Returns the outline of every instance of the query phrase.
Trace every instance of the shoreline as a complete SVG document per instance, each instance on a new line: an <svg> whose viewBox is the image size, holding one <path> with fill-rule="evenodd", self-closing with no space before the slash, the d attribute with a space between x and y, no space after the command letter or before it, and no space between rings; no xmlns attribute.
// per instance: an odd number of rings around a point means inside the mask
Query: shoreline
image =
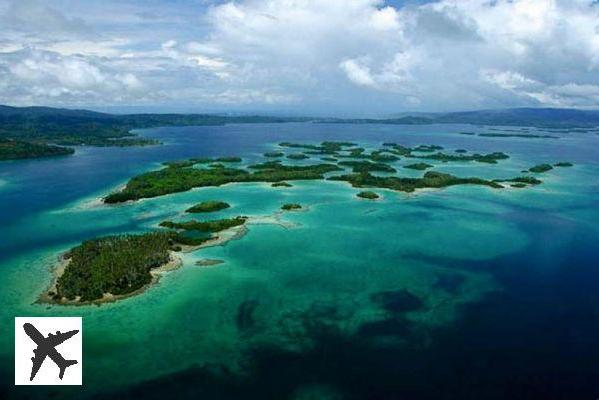
<svg viewBox="0 0 599 400"><path fill-rule="evenodd" d="M52 277L50 285L38 297L34 304L38 304L60 306L74 306L99 305L118 301L141 294L159 282L161 276L166 273L173 271L183 266L183 261L178 252L183 254L197 251L203 248L218 246L222 246L230 241L240 239L247 234L248 228L244 225L233 227L227 230L220 232L218 236L205 242L197 246L181 246L181 250L177 252L173 251L169 251L170 257L168 262L160 267L154 268L149 271L152 276L151 282L130 293L119 295L114 295L110 293L104 293L102 298L89 301L82 302L77 298L73 300L55 300L50 293L56 293L56 287L58 280L70 263L70 259L64 257L66 253L59 256L59 261L50 268Z"/></svg>
<svg viewBox="0 0 599 400"><path fill-rule="evenodd" d="M64 254L60 256L60 262L52 268L52 280L50 285L44 292L40 294L38 298L34 303L51 306L76 306L99 305L114 302L141 294L159 282L161 276L166 273L180 268L183 264L182 260L175 252L169 251L169 261L159 267L154 268L149 271L152 277L151 282L132 292L120 295L114 295L110 293L104 293L102 298L83 302L79 301L79 297L73 300L56 300L50 294L51 292L56 293L56 287L58 280L62 275L70 262L70 259L64 257Z"/></svg>

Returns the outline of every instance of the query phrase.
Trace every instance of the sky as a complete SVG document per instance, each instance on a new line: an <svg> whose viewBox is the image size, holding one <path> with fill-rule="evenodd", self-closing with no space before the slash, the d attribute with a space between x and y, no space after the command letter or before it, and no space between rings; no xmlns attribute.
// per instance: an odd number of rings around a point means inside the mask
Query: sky
<svg viewBox="0 0 599 400"><path fill-rule="evenodd" d="M0 0L0 104L20 106L39 105L112 111L281 113L294 115L387 116L416 111L429 112L516 107L599 107L599 1L587 0L265 0L212 1L208 0Z"/></svg>

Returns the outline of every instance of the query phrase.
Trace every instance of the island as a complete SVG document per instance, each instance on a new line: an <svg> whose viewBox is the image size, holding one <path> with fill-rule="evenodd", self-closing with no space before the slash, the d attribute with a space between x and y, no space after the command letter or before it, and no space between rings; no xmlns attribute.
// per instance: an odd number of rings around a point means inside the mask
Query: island
<svg viewBox="0 0 599 400"><path fill-rule="evenodd" d="M502 138L542 138L559 139L559 137L550 135L527 134L519 134L511 133L507 134L497 133L481 133L477 136L485 137Z"/></svg>
<svg viewBox="0 0 599 400"><path fill-rule="evenodd" d="M309 118L292 118L249 116L230 116L203 114L111 114L90 111L41 107L13 107L0 105L0 141L11 140L21 142L20 146L61 146L62 155L74 154L71 150L62 146L106 146L115 147L156 145L161 143L158 139L140 137L133 131L137 129L171 126L192 126L223 125L227 123L263 123L306 122ZM36 148L24 152L20 150L15 152L5 151L0 160L54 156L56 149L46 150Z"/></svg>
<svg viewBox="0 0 599 400"><path fill-rule="evenodd" d="M160 223L160 226L173 229L188 231L196 231L212 233L228 229L236 226L243 225L246 221L248 217L239 216L231 218L207 221L201 221L193 220L182 222L164 221Z"/></svg>
<svg viewBox="0 0 599 400"><path fill-rule="evenodd" d="M474 161L482 163L496 164L498 160L508 159L510 157L506 154L501 152L496 152L482 155L480 154L465 155L463 154L448 154L439 152L437 153L428 155L416 156L415 157L424 159L448 162L456 161L460 162L467 161ZM414 154L409 156L414 157Z"/></svg>
<svg viewBox="0 0 599 400"><path fill-rule="evenodd" d="M373 162L365 160L361 161L344 161L338 162L338 165L343 166L347 166L352 168L353 172L367 172L372 171L387 172L391 173L396 172L396 169L392 167L387 164L377 162Z"/></svg>
<svg viewBox="0 0 599 400"><path fill-rule="evenodd" d="M74 149L67 147L46 144L44 143L36 143L19 140L9 139L4 139L0 138L0 161L22 159L48 157L70 155L74 153Z"/></svg>
<svg viewBox="0 0 599 400"><path fill-rule="evenodd" d="M380 198L378 197L380 196L376 193L372 191L362 191L356 194L356 196L360 198L372 200Z"/></svg>
<svg viewBox="0 0 599 400"><path fill-rule="evenodd" d="M282 210L287 211L298 210L302 208L303 207L299 204L295 203L288 203L281 206L281 208Z"/></svg>
<svg viewBox="0 0 599 400"><path fill-rule="evenodd" d="M122 190L113 193L104 198L104 203L119 203L127 201L160 196L168 194L187 191L193 188L211 186L218 186L235 182L277 182L289 180L300 180L323 179L325 173L340 170L338 166L330 164L320 164L305 166L288 166L275 161L266 162L261 164L251 165L247 168L257 170L249 173L246 169L236 169L227 167L221 168L192 168L196 164L192 161L182 167L169 167L159 170L149 172L136 176L129 181Z"/></svg>
<svg viewBox="0 0 599 400"><path fill-rule="evenodd" d="M303 153L293 153L293 154L286 155L288 159L297 160L307 159L310 157Z"/></svg>
<svg viewBox="0 0 599 400"><path fill-rule="evenodd" d="M240 157L234 156L231 156L227 157L219 157L214 160L217 162L237 163L242 162L242 159Z"/></svg>
<svg viewBox="0 0 599 400"><path fill-rule="evenodd" d="M292 185L287 182L276 182L271 184L272 187L292 187Z"/></svg>
<svg viewBox="0 0 599 400"><path fill-rule="evenodd" d="M153 278L151 270L169 265L174 266L180 262L172 255L174 243L172 234L167 232L153 232L139 235L132 234L111 236L84 241L81 245L74 247L63 256L63 264L57 275L57 279L47 293L48 299L60 304L79 303L85 303L101 300L109 300L131 294L141 289L152 282Z"/></svg>
<svg viewBox="0 0 599 400"><path fill-rule="evenodd" d="M415 163L413 164L406 165L402 168L410 169L419 170L425 170L434 166L426 163Z"/></svg>
<svg viewBox="0 0 599 400"><path fill-rule="evenodd" d="M409 192L424 188L439 188L457 185L482 185L497 189L504 187L497 182L478 178L461 178L448 174L429 171L421 178L407 178L391 176L387 177L375 176L368 173L360 173L330 177L329 180L345 181L349 183L354 187L363 188L369 187L384 188L398 191Z"/></svg>
<svg viewBox="0 0 599 400"><path fill-rule="evenodd" d="M498 182L505 182L509 183L511 182L516 184L516 186L512 185L510 186L515 187L522 187L522 185L538 185L542 183L542 181L534 177L526 176L522 176L524 177L519 177L507 179L497 179L493 181Z"/></svg>
<svg viewBox="0 0 599 400"><path fill-rule="evenodd" d="M549 164L539 164L529 168L529 171L535 173L541 173L546 172L553 169L553 167Z"/></svg>
<svg viewBox="0 0 599 400"><path fill-rule="evenodd" d="M184 250L182 246L187 246L189 251L214 243L224 243L215 233L230 230L244 225L248 218L239 216L234 218L200 222L195 220L178 223L164 220L160 225L170 229L138 234L129 234L110 236L88 240L73 248L63 255L62 261L55 271L55 278L50 288L40 296L40 301L48 303L79 305L112 301L127 297L141 292L151 284L157 281L162 273L177 268L181 265L181 261L175 254Z"/></svg>
<svg viewBox="0 0 599 400"><path fill-rule="evenodd" d="M573 165L573 163L569 162L559 162L554 164L555 167L572 167Z"/></svg>
<svg viewBox="0 0 599 400"><path fill-rule="evenodd" d="M195 205L191 207L186 210L187 213L202 213L219 211L231 207L228 203L220 201L210 200L209 201L205 201Z"/></svg>

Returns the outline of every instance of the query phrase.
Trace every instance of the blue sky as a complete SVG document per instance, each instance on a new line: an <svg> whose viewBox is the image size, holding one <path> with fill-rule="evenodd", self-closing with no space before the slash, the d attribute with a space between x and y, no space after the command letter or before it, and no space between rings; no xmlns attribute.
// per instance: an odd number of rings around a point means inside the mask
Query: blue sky
<svg viewBox="0 0 599 400"><path fill-rule="evenodd" d="M599 102L599 4L590 0L439 0L433 1L329 0L241 0L234 1L174 0L85 0L0 0L0 103L15 105L45 105L123 111L221 111L354 116L379 116L411 111L436 111L533 106L597 108Z"/></svg>

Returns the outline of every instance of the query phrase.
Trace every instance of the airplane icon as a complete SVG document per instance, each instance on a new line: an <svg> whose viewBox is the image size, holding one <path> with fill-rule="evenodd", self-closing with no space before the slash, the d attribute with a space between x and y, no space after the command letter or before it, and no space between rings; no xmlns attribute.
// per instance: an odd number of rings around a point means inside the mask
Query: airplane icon
<svg viewBox="0 0 599 400"><path fill-rule="evenodd" d="M24 330L29 337L37 344L37 348L33 350L35 356L31 358L32 363L33 363L31 372L30 381L33 380L47 356L60 368L59 377L62 381L66 368L79 362L75 360L67 360L57 351L55 347L72 337L80 331L78 330L74 330L63 333L57 331L55 335L50 333L46 338L30 323L25 323L23 326Z"/></svg>

